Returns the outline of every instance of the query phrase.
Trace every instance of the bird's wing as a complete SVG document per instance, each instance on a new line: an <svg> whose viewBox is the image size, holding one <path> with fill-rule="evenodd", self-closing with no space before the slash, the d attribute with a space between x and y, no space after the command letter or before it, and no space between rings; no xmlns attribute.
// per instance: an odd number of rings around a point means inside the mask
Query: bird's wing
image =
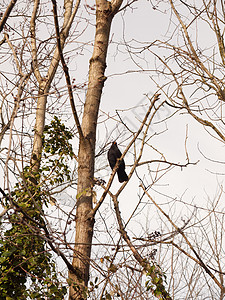
<svg viewBox="0 0 225 300"><path fill-rule="evenodd" d="M113 152L111 151L109 151L108 154L108 159L111 169L113 169L116 163L117 159Z"/></svg>

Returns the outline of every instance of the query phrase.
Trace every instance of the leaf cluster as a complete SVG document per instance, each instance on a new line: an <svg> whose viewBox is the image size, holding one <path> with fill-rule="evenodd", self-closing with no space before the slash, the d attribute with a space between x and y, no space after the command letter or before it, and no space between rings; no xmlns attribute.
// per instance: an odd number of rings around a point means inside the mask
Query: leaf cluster
<svg viewBox="0 0 225 300"><path fill-rule="evenodd" d="M160 266L155 263L156 262L151 262L151 266L150 266L146 275L147 275L147 280L145 284L146 287L148 291L150 290L153 294L155 296L159 299L164 300L162 299L170 299L170 297L169 296L165 298L164 294L165 295L167 295L167 293L165 289L165 286L164 281L166 281L166 277L165 273L161 270Z"/></svg>
<svg viewBox="0 0 225 300"><path fill-rule="evenodd" d="M5 197L4 202L7 207L13 202L15 205L14 213L8 215L8 225L2 229L0 245L0 291L1 299L63 299L66 292L66 287L62 285L58 279L57 274L52 256L48 251L46 241L44 237L43 226L45 224L44 217L43 204L46 204L46 194L40 184L43 177L48 177L47 173L51 171L51 178L48 184L62 183L65 179L70 180L70 170L65 159L73 157L72 145L69 142L73 135L56 116L51 124L45 127L43 139L43 155L45 159L45 164L35 173L30 165L24 168L21 181L17 183L10 197Z"/></svg>
<svg viewBox="0 0 225 300"><path fill-rule="evenodd" d="M62 287L58 280L51 254L47 252L45 240L42 237L41 228L36 227L36 222L43 223L42 212L40 205L40 196L38 193L32 197L28 197L28 193L23 189L14 189L13 198L21 209L16 211L9 216L9 228L4 232L4 236L0 242L0 295L5 299L45 299L44 296L48 299L62 299L62 297L66 291L65 287ZM25 217L26 214L35 221L35 223ZM36 200L37 205L33 204Z"/></svg>
<svg viewBox="0 0 225 300"><path fill-rule="evenodd" d="M43 148L43 158L42 166L40 171L45 178L51 185L60 184L67 180L67 181L71 180L71 173L70 169L68 165L68 159L72 159L74 157L74 153L72 149L72 146L69 141L72 139L73 135L69 129L65 126L57 116L54 116L54 118L51 122L50 125L46 125L44 129L44 133L42 138Z"/></svg>

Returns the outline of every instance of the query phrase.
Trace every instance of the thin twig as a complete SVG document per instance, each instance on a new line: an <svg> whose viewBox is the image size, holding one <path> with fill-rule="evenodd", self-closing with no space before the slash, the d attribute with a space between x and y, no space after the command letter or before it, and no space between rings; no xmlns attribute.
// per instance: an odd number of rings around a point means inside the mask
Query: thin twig
<svg viewBox="0 0 225 300"><path fill-rule="evenodd" d="M96 205L93 209L90 214L91 217L94 217L97 211L103 202L111 186L112 182L121 161L124 157L125 155L136 140L145 125L151 111L154 106L155 102L159 99L160 94L155 94L152 101L139 129L125 150L120 158L121 159L118 159L116 164L113 170L112 171L110 178L104 192L103 193L100 199ZM130 178L130 174L128 177L128 182Z"/></svg>
<svg viewBox="0 0 225 300"><path fill-rule="evenodd" d="M165 212L155 201L146 190L142 183L141 182L140 186L148 197L159 210L167 219L176 230L177 231L181 234L184 239L197 258L199 262L199 266L200 264L208 275L209 274L210 276L214 281L220 288L222 290L224 290L224 288L222 285L212 273L207 266L203 261L200 256L196 251L190 242L185 234L171 219L168 214L165 213Z"/></svg>
<svg viewBox="0 0 225 300"><path fill-rule="evenodd" d="M75 274L76 274L80 275L79 270L74 268L70 262L69 262L65 256L59 249L54 246L52 237L51 237L46 225L43 220L43 218L41 223L35 220L31 217L24 211L20 205L19 205L10 197L3 191L1 187L0 186L0 191L5 198L10 201L11 205L15 207L16 209L16 211L21 212L24 217L25 218L34 224L36 228L37 227L43 229L45 233L45 237L41 237L43 238L47 241L52 250L61 257L67 266L69 270Z"/></svg>
<svg viewBox="0 0 225 300"><path fill-rule="evenodd" d="M77 113L74 101L73 93L72 92L70 76L69 74L68 67L65 61L62 50L60 38L59 26L57 12L57 5L55 0L52 0L53 8L54 19L56 32L57 44L58 49L60 58L65 75L70 101L71 106L73 114L78 131L79 135L81 139L85 139L84 138L80 123Z"/></svg>

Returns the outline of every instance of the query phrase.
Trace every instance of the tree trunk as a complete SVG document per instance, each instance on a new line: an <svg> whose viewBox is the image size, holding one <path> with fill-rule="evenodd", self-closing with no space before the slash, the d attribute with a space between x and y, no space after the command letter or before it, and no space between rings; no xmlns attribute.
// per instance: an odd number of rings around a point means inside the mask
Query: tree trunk
<svg viewBox="0 0 225 300"><path fill-rule="evenodd" d="M32 171L38 172L40 165L41 160L42 144L42 138L45 122L45 116L47 100L48 93L53 79L57 70L59 64L60 58L58 47L56 47L52 60L47 73L46 77L42 77L39 70L38 65L37 51L36 40L36 23L37 13L39 5L40 0L35 0L33 12L31 20L31 38L32 58L34 73L39 85L39 90L37 104L36 118L34 140L32 153L31 158L31 163ZM67 38L73 21L77 12L81 0L76 0L76 2L73 9L73 0L64 0L64 6L65 10L64 15L64 20L60 36L61 49L63 49Z"/></svg>
<svg viewBox="0 0 225 300"><path fill-rule="evenodd" d="M95 154L96 131L98 114L100 101L105 79L104 73L106 66L106 58L111 24L113 17L122 3L122 0L109 2L105 0L96 0L96 28L94 48L92 58L90 59L89 74L89 81L82 122L82 129L84 138L80 139L78 159L78 180L77 199L76 222L76 229L75 244L73 260L73 267L80 270L81 274L80 278L70 272L69 277L71 285L70 290L70 300L79 299L85 299L85 290L88 284L92 239L93 235L94 219L88 216L92 208L92 192L93 186Z"/></svg>
<svg viewBox="0 0 225 300"><path fill-rule="evenodd" d="M33 148L31 159L31 164L33 172L38 172L40 165L41 158L42 144L42 137L44 129L45 121L45 116L47 99L47 95L44 94L42 89L40 86L39 92L39 96L37 102L36 121L34 129L35 131L34 139Z"/></svg>

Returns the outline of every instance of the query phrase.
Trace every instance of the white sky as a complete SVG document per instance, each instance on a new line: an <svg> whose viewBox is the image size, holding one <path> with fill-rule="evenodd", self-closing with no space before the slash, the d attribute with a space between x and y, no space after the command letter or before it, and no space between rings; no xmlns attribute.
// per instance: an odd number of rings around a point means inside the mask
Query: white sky
<svg viewBox="0 0 225 300"><path fill-rule="evenodd" d="M113 21L111 32L113 42L109 45L106 74L108 78L105 83L100 109L114 117L117 109L128 126L132 126L133 129L138 128L139 124L137 120L138 115L143 116L146 108L135 108L125 111L129 108L135 107L141 103L147 103L144 94L152 94L157 90L151 79L152 72L130 72L140 70L130 59L124 46L124 39L128 42L132 40L140 48L140 42L151 42L157 39L164 40L174 29L170 23L170 12L153 10L147 0L144 4L139 2L134 4L137 8L132 11L128 10L124 16L118 14ZM202 206L207 205L207 194L213 199L218 191L218 185L223 184L223 176L219 176L213 173L223 173L223 165L210 162L199 152L199 148L207 158L223 161L224 145L210 136L203 127L189 116L180 114L165 122L150 129L150 134L158 130L169 129L163 134L152 138L153 146L158 148L170 162L186 164L186 160L184 144L188 125L188 135L187 146L190 162L200 161L197 165L181 169L177 167L167 174L160 182L163 186L158 187L157 190L174 198L184 195L182 199L188 203L194 203ZM121 196L121 211L124 218L128 218L136 204L139 184L138 180L132 179ZM89 44L88 51L84 51L82 56L75 57L70 68L72 77L76 78L76 83L87 79L87 74L92 48ZM207 33L207 38L203 34L199 34L207 28L200 24L200 30L192 31L193 36L198 40L203 49L207 43L207 39L211 42L212 36ZM147 64L142 60L142 67L151 69L155 68L154 57L146 56ZM98 142L104 142L105 134L104 126L98 125ZM156 157L153 151L146 151L142 160L150 160ZM167 107L155 119L166 117L172 109ZM125 149L127 143L122 137L118 141L121 151ZM86 34L87 40L93 38L94 27L90 27ZM97 175L102 177L109 178L109 168L105 171L100 171ZM132 156L128 153L125 158L126 165L132 165ZM118 138L118 131L113 131L109 141L113 141ZM119 187L116 177L111 190L114 191ZM166 198L157 195L157 201L164 203ZM114 129L115 125L112 121L108 128L109 133ZM97 164L107 160L106 152ZM147 175L142 173L141 169L138 169L140 175ZM165 100L165 96L161 95L161 101ZM162 77L157 81L163 83ZM181 210L185 215L185 208ZM126 204L129 197L129 206Z"/></svg>
<svg viewBox="0 0 225 300"><path fill-rule="evenodd" d="M213 200L219 189L219 185L223 185L224 164L214 163L208 160L200 153L199 148L207 158L219 161L224 161L224 144L213 138L204 130L202 126L190 117L184 114L178 115L159 125L155 124L150 130L150 134L158 130L169 129L164 133L154 137L149 141L165 155L170 162L186 164L184 143L188 124L188 135L187 146L190 162L200 161L197 165L191 165L182 170L178 167L169 172L150 193L160 203L165 203L170 201L169 197L181 199L189 205L180 205L177 201L177 216L187 216L193 210L192 203L207 208L208 196ZM142 42L151 42L156 39L162 39L165 34L169 35L168 28L170 15L152 9L149 1L138 1L134 6L138 8L126 13L124 18L120 15L116 16L113 22L111 33L114 43L109 45L106 74L108 78L105 83L100 109L113 116L116 110L126 110L139 104L149 102L143 98L146 93L154 93L156 89L150 77L152 73L131 73L123 75L117 75L133 70L138 70L137 66L131 61L125 52L123 34L127 41L136 40ZM133 177L120 197L120 207L123 218L127 220L138 202L139 181ZM75 77L77 83L87 79L87 73L92 47L88 46L88 51L84 51L83 55L74 58L70 67L71 77ZM119 111L126 124L138 127L139 122L136 118L138 114L142 115L145 110L134 108L128 111ZM157 218L149 205L136 220L142 222L142 226L145 227L146 217ZM203 29L192 33L205 45L206 41L212 37L199 34ZM154 151L147 148L143 157L144 161L156 158ZM103 142L106 133L102 124L98 126L98 141ZM109 168L96 174L107 181L110 174ZM124 159L127 165L132 165L132 154L128 152ZM125 149L127 142L120 137L118 141L121 151ZM115 177L111 190L115 192L120 185ZM150 231L157 230L157 222L151 222ZM153 56L152 60L148 61L148 66L151 70L155 66ZM97 166L107 159L105 153L97 162ZM93 27L86 33L87 39L92 38ZM117 134L115 130L110 137L110 141L117 139ZM164 110L159 117L167 117L168 110ZM137 227L133 224L129 229L140 230L140 223ZM146 173L138 168L139 175L150 176ZM109 132L114 128L115 124L111 122L108 128ZM108 197L104 207L110 207L110 201ZM116 46L120 50L125 53L116 53ZM161 101L166 100L162 94ZM157 192L170 196L168 197L161 195ZM170 206L163 206L168 210ZM127 166L128 173L131 167ZM147 63L143 62L143 68Z"/></svg>

